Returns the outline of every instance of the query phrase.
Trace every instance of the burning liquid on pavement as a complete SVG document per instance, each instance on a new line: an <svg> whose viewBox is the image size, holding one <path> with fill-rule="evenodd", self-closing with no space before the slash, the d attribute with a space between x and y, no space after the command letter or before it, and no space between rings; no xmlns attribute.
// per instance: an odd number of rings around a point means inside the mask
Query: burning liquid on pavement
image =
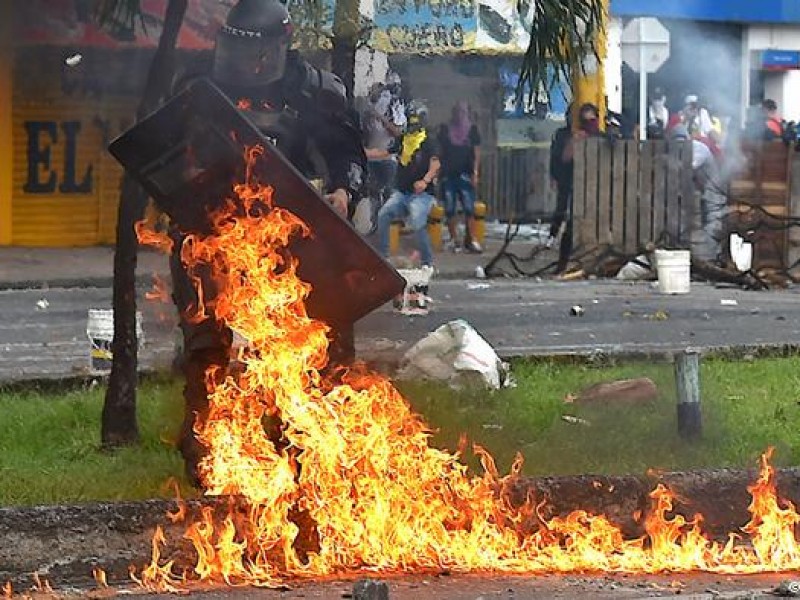
<svg viewBox="0 0 800 600"><path fill-rule="evenodd" d="M235 356L239 367L218 384L211 384L209 420L198 427L197 436L210 450L201 470L207 495L236 497L226 517L218 518L211 507L185 529L198 557L192 570L179 574L159 557L164 535L159 530L153 541L153 562L135 578L148 589L167 591L198 581L215 584L271 586L291 578L331 576L355 572L397 573L445 569L455 572L536 573L603 572L648 573L702 571L725 573L755 573L800 569L800 550L793 531L800 518L792 505L778 501L768 452L762 459L760 478L751 487L750 523L722 544L703 535L700 516L690 521L672 513L673 494L662 485L653 490L643 538L627 539L609 519L581 511L547 520L532 499L522 506L512 504L510 489L522 466L519 457L508 476L500 477L490 456L479 448L485 474L473 477L457 455L431 447L428 427L385 378L355 368L334 384L320 373L327 363L327 326L309 317L304 304L311 287L297 278L297 264L284 250L294 236L314 235L294 214L272 205L271 190L248 182L235 186L237 201L215 217L217 233L212 237L190 236L182 248L182 258L190 268L211 265L216 276L216 294L196 307L197 314L213 314L250 343ZM276 446L262 423L272 417L282 424L281 443Z"/></svg>

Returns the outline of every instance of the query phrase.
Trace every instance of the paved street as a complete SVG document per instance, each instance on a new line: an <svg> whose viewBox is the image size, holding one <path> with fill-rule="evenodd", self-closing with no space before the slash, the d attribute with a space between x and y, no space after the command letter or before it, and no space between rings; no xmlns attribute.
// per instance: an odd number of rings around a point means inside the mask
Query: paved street
<svg viewBox="0 0 800 600"><path fill-rule="evenodd" d="M689 346L716 348L800 345L799 292L749 292L695 284L688 296L662 296L649 284L628 284L611 281L595 282L539 282L531 280L475 280L453 279L434 281L431 291L435 301L433 311L426 317L408 317L395 312L388 305L365 318L357 326L358 351L361 357L395 363L406 349L429 332L452 319L462 318L474 325L503 357L535 355L610 353L654 353L671 352ZM87 374L89 345L86 333L88 308L111 308L111 287L8 289L0 292L0 381L65 377ZM139 288L140 305L144 318L145 342L141 355L144 369L169 366L174 351L174 308L144 299L145 287ZM572 316L569 309L576 304L585 310L584 316Z"/></svg>
<svg viewBox="0 0 800 600"><path fill-rule="evenodd" d="M550 575L534 577L501 577L489 575L416 576L387 580L390 600L543 600L555 598L566 600L591 598L637 600L659 597L679 597L694 600L757 600L776 597L769 593L787 578L778 575L739 577L694 574L688 575L638 576L566 576ZM332 600L352 597L353 582L345 581L316 583L297 583L281 591L252 589L210 591L191 595L201 600L283 600L297 598ZM148 596L166 600L168 596Z"/></svg>

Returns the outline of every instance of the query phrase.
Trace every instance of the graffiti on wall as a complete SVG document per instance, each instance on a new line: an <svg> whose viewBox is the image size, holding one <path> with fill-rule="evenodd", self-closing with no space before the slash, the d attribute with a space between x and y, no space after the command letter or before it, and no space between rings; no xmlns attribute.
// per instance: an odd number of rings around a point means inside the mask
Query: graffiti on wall
<svg viewBox="0 0 800 600"><path fill-rule="evenodd" d="M491 50L523 51L529 46L531 23L535 6L528 0L522 0L518 2L509 2L505 0L479 0L475 48Z"/></svg>
<svg viewBox="0 0 800 600"><path fill-rule="evenodd" d="M476 21L476 5L474 0L375 0L374 24L376 29L373 36L373 43L377 48L392 52L438 52L450 50L462 50L471 48L474 40Z"/></svg>

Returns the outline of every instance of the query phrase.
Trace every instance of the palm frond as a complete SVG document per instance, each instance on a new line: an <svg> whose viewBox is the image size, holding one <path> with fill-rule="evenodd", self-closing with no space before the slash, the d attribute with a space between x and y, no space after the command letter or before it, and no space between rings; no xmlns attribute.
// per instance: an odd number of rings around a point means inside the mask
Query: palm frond
<svg viewBox="0 0 800 600"><path fill-rule="evenodd" d="M543 92L549 100L551 89L564 82L571 88L574 70L582 67L584 57L598 54L596 43L598 34L605 25L606 17L605 0L535 0L535 9L531 23L530 42L523 59L517 92L518 100L527 93L530 99L535 99Z"/></svg>
<svg viewBox="0 0 800 600"><path fill-rule="evenodd" d="M119 32L135 32L137 25L145 26L143 10L141 0L95 0L94 7L94 17L100 26L109 29L112 33Z"/></svg>

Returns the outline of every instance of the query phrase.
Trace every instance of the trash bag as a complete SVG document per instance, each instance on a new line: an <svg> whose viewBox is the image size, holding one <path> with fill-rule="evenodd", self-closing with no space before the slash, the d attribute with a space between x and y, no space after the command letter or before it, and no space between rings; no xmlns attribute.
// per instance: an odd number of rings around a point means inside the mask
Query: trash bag
<svg viewBox="0 0 800 600"><path fill-rule="evenodd" d="M491 389L499 389L503 387L513 387L513 381L510 374L510 367L499 358L489 343L467 322L459 319L443 325L418 342L404 354L398 376L402 379L432 379L448 382L452 387L459 388L473 384L476 379Z"/></svg>

